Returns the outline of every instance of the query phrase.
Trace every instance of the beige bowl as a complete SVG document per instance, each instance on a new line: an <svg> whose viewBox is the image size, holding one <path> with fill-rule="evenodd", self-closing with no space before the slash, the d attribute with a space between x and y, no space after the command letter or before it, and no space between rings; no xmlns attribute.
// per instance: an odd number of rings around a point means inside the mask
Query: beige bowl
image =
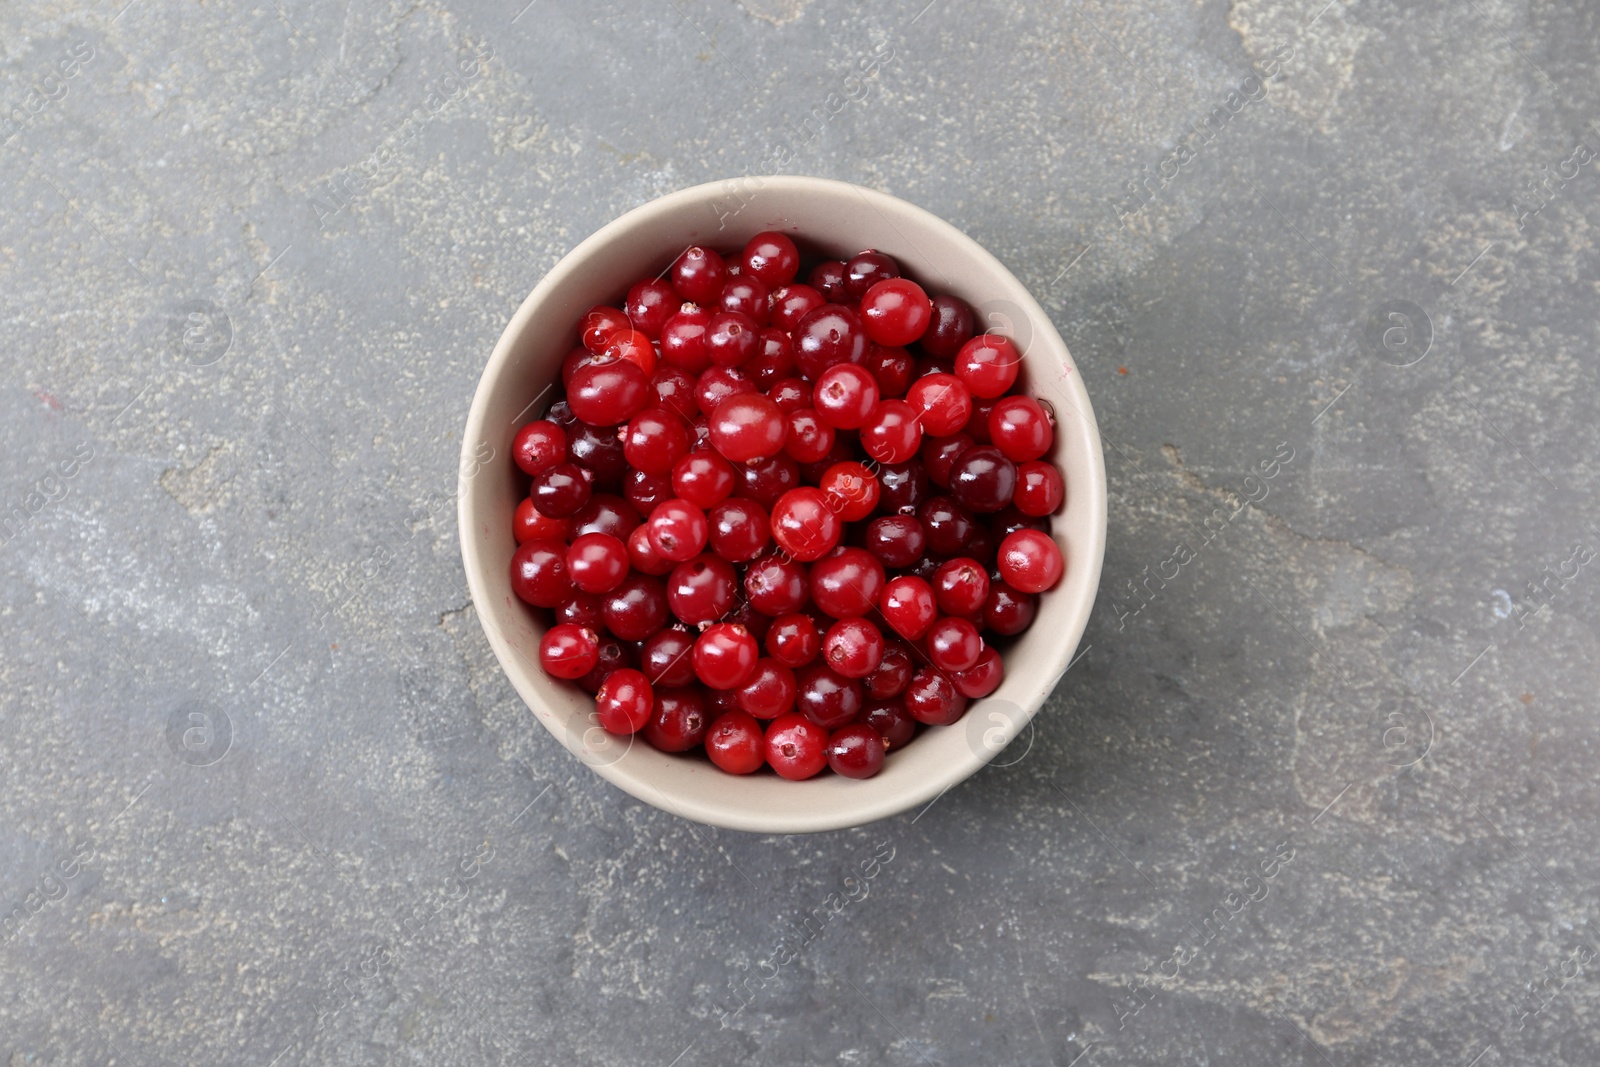
<svg viewBox="0 0 1600 1067"><path fill-rule="evenodd" d="M464 432L458 502L462 553L474 605L499 662L537 719L595 772L640 800L705 824L761 833L815 832L865 824L926 803L975 772L1010 742L1035 713L1069 665L1093 604L1102 561L1106 524L1106 489L1100 441L1088 396L1063 342L1036 300L991 254L939 217L886 194L832 180L798 177L751 178L687 188L634 209L588 238L556 265L520 306L498 342L478 385ZM851 780L829 774L798 784L764 773L742 778L725 774L703 759L660 753L641 739L611 737L593 723L592 699L572 685L546 677L537 663L543 624L510 590L511 516L526 486L509 455L514 432L548 404L562 358L576 343L576 319L594 303L615 303L631 281L660 272L689 244L734 248L768 228L794 233L812 250L843 257L867 247L885 251L933 293L955 294L973 305L980 324L1010 337L1025 354L1021 389L1052 403L1059 423L1052 459L1065 474L1067 505L1053 520L1053 534L1068 564L1060 585L1043 595L1035 624L1006 652L1006 679L994 695L974 704L957 725L927 729L869 780Z"/></svg>

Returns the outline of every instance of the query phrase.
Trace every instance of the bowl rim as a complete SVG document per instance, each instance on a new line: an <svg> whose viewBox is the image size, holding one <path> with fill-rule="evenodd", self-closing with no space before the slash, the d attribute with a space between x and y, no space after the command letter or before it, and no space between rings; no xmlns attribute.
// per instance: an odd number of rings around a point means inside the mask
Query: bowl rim
<svg viewBox="0 0 1600 1067"><path fill-rule="evenodd" d="M679 816L709 825L756 833L820 832L866 825L934 800L981 769L1034 718L1072 662L1097 597L1107 530L1107 490L1101 437L1088 394L1066 343L1032 293L999 259L966 233L929 210L883 192L836 179L790 175L721 179L684 188L638 205L599 228L560 258L522 301L498 338L475 388L462 438L457 490L457 521L463 563L473 607L500 667L534 718L571 752L553 724L537 712L534 697L519 674L539 667L477 606L491 602L495 592L487 586L487 566L503 567L504 561L485 559L472 532L477 442L484 441L492 383L497 382L546 297L599 250L650 221L695 206L703 209L710 198L729 195L729 186L755 187L754 198L826 195L862 198L891 224L896 214L940 235L988 272L1010 281L1017 310L1029 320L1032 333L1024 353L1043 342L1066 369L1061 379L1047 383L1048 399L1066 401L1084 423L1079 437L1088 440L1088 479L1070 484L1069 493L1087 495L1091 519L1081 551L1077 549L1067 565L1091 570L1081 601L1072 607L1055 675L1003 726L1004 742L982 756L969 748L941 774L847 812L791 811L778 818L753 815L734 804L709 802L699 796L671 796L624 760L608 763L581 762L634 798Z"/></svg>

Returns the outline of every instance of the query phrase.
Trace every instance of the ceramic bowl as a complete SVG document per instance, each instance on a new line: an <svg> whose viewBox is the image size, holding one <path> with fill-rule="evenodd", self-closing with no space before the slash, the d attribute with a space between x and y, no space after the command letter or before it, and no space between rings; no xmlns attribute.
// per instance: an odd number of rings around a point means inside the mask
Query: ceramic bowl
<svg viewBox="0 0 1600 1067"><path fill-rule="evenodd" d="M458 502L462 554L475 610L499 662L536 719L577 758L632 796L689 820L759 833L815 832L860 825L925 805L981 768L1026 726L1068 667L1090 614L1101 568L1106 525L1106 488L1100 440L1088 396L1064 343L1040 306L997 259L949 223L901 199L843 182L805 177L744 178L685 189L631 210L578 245L544 277L515 313L496 345L476 390L464 432ZM561 360L576 343L577 318L595 303L617 304L632 281L660 274L688 245L739 248L753 235L768 229L792 233L807 251L843 258L865 247L885 251L933 294L950 293L973 305L981 328L1004 333L1025 353L1019 389L1051 403L1058 421L1052 459L1064 475L1068 496L1051 529L1067 563L1063 580L1042 596L1034 625L1005 651L1006 678L994 695L974 703L959 723L926 729L868 780L851 780L828 773L804 782L789 782L765 771L744 778L723 773L701 757L661 753L642 740L610 736L593 723L593 699L575 686L546 676L537 662L543 624L509 587L513 509L526 490L526 478L509 459L517 427L541 414L553 397Z"/></svg>

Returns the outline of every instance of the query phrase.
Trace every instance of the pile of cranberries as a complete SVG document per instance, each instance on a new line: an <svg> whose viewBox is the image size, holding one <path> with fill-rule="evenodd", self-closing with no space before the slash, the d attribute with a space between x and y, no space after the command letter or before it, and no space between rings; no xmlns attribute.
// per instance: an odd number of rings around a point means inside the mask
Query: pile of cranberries
<svg viewBox="0 0 1600 1067"><path fill-rule="evenodd" d="M1003 658L990 641L1018 635L1033 623L1038 595L1058 583L1064 566L1047 518L1064 502L1063 477L1044 457L1055 437L1051 414L1038 400L1013 394L1021 357L1010 339L974 330L973 310L957 297L930 296L878 250L817 264L800 284L801 253L788 235L767 231L734 254L690 247L662 277L633 284L621 307L595 306L578 321L579 341L560 369L566 395L516 434L512 457L532 483L514 515L513 589L522 600L555 616L539 647L543 670L595 694L598 725L676 754L701 749L724 772L748 775L767 765L786 779L808 779L827 767L847 777L868 778L923 725L948 725L1003 680Z"/></svg>

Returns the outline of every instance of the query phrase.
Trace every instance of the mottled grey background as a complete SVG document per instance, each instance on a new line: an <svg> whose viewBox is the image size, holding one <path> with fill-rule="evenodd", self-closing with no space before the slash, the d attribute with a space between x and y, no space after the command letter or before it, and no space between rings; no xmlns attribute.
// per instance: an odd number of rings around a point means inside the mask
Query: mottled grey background
<svg viewBox="0 0 1600 1067"><path fill-rule="evenodd" d="M908 1064L1591 1065L1600 1060L1596 909L1597 439L1596 303L1600 9L1574 0L1031 2L756 0L179 3L21 1L0 6L0 523L0 919L0 1054L15 1064ZM848 833L766 839L689 825L608 787L538 728L499 672L465 594L452 509L460 435L474 383L503 324L548 266L603 222L659 193L761 168L784 137L799 144L785 171L847 178L909 199L961 225L1030 284L1071 345L1102 421L1111 491L1106 573L1082 658L1017 745L927 810ZM774 955L862 862L891 851L869 888L780 969ZM848 79L873 52L888 56L862 90Z"/></svg>

